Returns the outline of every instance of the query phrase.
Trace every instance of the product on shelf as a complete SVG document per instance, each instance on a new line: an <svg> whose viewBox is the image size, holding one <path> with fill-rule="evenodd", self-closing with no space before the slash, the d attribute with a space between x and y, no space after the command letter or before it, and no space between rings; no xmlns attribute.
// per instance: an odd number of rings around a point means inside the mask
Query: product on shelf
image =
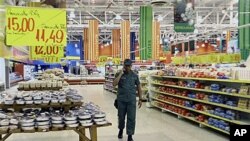
<svg viewBox="0 0 250 141"><path fill-rule="evenodd" d="M230 130L230 128L229 123L225 122L225 121L212 118L209 118L208 120L208 124L212 126L216 127L229 132Z"/></svg>
<svg viewBox="0 0 250 141"><path fill-rule="evenodd" d="M152 105L162 108L167 109L167 111L178 113L178 110L172 110L177 108L185 109L189 112L188 119L198 121L203 125L228 134L230 129L229 124L233 124L242 125L248 124L249 117L244 115L250 112L250 100L249 81L240 81L232 80L231 82L232 77L231 70L226 68L199 68L191 69L182 67L180 68L176 67L172 68L170 67L165 70L156 72L157 75L153 74L149 77L152 79L148 82L151 84L150 90L150 94L152 98ZM213 80L215 79L231 79L229 80Z"/></svg>
<svg viewBox="0 0 250 141"><path fill-rule="evenodd" d="M238 107L244 109L248 109L248 106L249 100L247 99L240 98L238 102Z"/></svg>

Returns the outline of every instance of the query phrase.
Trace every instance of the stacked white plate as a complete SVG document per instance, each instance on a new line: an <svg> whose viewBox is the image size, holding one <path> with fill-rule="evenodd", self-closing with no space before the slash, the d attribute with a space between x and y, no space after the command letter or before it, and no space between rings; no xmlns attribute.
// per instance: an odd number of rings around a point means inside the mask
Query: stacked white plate
<svg viewBox="0 0 250 141"><path fill-rule="evenodd" d="M36 124L39 129L44 129L42 130L46 129L49 129L50 127L50 118L48 116L47 117L45 113L42 113L41 115L36 118Z"/></svg>
<svg viewBox="0 0 250 141"><path fill-rule="evenodd" d="M81 125L82 126L86 127L94 125L93 124L92 118L90 114L86 114L82 113L84 114L79 114L78 117L79 121Z"/></svg>
<svg viewBox="0 0 250 141"><path fill-rule="evenodd" d="M25 118L22 118L20 122L21 124L21 129L25 131L34 130L35 123L35 119L27 117L23 117Z"/></svg>
<svg viewBox="0 0 250 141"><path fill-rule="evenodd" d="M64 118L64 122L67 127L72 127L72 128L80 126L79 125L77 119L77 117L72 114L69 113L65 115Z"/></svg>
<svg viewBox="0 0 250 141"><path fill-rule="evenodd" d="M18 128L18 123L20 122L16 119L10 119L10 123L9 128L10 130L14 130Z"/></svg>
<svg viewBox="0 0 250 141"><path fill-rule="evenodd" d="M0 120L0 131L6 132L9 128L10 121L8 120L10 119L4 119Z"/></svg>
<svg viewBox="0 0 250 141"><path fill-rule="evenodd" d="M94 116L94 120L97 125L103 125L108 123L106 119L106 114L102 112L98 113L97 112Z"/></svg>
<svg viewBox="0 0 250 141"><path fill-rule="evenodd" d="M63 118L60 114L59 111L55 111L57 112L51 116L52 127L59 128L63 128L65 126L64 123Z"/></svg>

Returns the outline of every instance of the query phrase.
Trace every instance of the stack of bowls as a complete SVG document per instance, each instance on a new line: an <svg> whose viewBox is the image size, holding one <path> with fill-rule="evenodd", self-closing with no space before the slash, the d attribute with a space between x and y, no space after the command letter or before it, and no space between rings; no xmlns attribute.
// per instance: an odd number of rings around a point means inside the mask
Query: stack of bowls
<svg viewBox="0 0 250 141"><path fill-rule="evenodd" d="M82 126L87 127L93 125L93 123L91 115L87 113L79 113L78 118L81 125Z"/></svg>
<svg viewBox="0 0 250 141"><path fill-rule="evenodd" d="M50 120L49 115L48 117L45 113L41 113L38 117L37 115L36 122L36 124L38 129L46 130L50 128Z"/></svg>
<svg viewBox="0 0 250 141"><path fill-rule="evenodd" d="M7 132L8 131L10 122L9 119L5 118L1 119L0 120L0 131L5 132Z"/></svg>
<svg viewBox="0 0 250 141"><path fill-rule="evenodd" d="M35 123L35 119L32 117L23 117L20 121L21 125L20 123L21 127L21 129L25 131L35 130L34 129Z"/></svg>
<svg viewBox="0 0 250 141"><path fill-rule="evenodd" d="M94 115L94 120L97 125L103 125L107 123L106 116L106 114L102 112L99 112Z"/></svg>
<svg viewBox="0 0 250 141"><path fill-rule="evenodd" d="M64 127L63 118L61 115L59 111L57 111L51 115L51 121L52 119L51 123L52 121L52 127L59 128L63 128Z"/></svg>
<svg viewBox="0 0 250 141"><path fill-rule="evenodd" d="M67 127L78 127L79 125L77 119L77 117L72 113L68 113L64 115L64 122Z"/></svg>
<svg viewBox="0 0 250 141"><path fill-rule="evenodd" d="M10 118L10 123L9 128L10 130L14 130L18 128L19 121L17 119L13 118L11 120Z"/></svg>

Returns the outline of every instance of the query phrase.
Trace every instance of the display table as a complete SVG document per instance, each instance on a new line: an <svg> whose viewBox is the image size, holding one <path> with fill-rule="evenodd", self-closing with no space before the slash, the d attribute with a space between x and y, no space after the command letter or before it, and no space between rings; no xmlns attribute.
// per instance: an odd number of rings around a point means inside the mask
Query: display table
<svg viewBox="0 0 250 141"><path fill-rule="evenodd" d="M105 127L113 125L110 123L108 123L104 125L93 125L88 127L84 127L80 126L76 128L71 128L67 127L63 128L51 128L47 130L39 130L39 129L27 131L23 131L19 129L14 130L10 130L6 132L0 132L0 141L4 141L13 134L16 133L31 133L42 132L46 132L59 131L72 130L76 132L79 136L79 141L97 141L97 128L101 127ZM85 130L88 129L89 129L90 138L87 137Z"/></svg>
<svg viewBox="0 0 250 141"><path fill-rule="evenodd" d="M82 102L72 102L68 100L66 102L62 103L57 103L41 104L16 104L16 103L9 105L4 104L0 104L0 109L5 109L12 108L16 111L20 111L24 108L31 108L29 107L36 108L60 108L60 107L64 108L65 111L69 111L70 108L75 107L79 107L84 103Z"/></svg>
<svg viewBox="0 0 250 141"><path fill-rule="evenodd" d="M105 82L105 78L103 77L93 77L79 76L75 76L73 77L65 77L65 81L68 83L70 84L68 85L75 85L86 84L90 84L88 85L93 84L104 84Z"/></svg>

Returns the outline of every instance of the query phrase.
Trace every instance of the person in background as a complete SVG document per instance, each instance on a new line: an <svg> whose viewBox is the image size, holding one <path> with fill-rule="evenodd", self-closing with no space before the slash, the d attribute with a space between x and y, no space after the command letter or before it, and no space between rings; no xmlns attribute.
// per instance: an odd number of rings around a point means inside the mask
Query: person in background
<svg viewBox="0 0 250 141"><path fill-rule="evenodd" d="M133 136L135 131L136 117L136 96L137 96L136 92L138 91L139 100L138 104L139 108L141 108L142 102L142 92L140 83L138 75L134 73L131 69L132 65L132 61L129 59L125 59L124 62L123 70L122 70L116 74L116 77L113 83L113 87L114 86L118 85L118 93L117 97L118 109L118 116L119 124L118 126L119 130L118 137L119 139L123 138L123 130L125 126L125 118L127 114L127 120L126 129L128 137L128 141L133 141L132 135Z"/></svg>

